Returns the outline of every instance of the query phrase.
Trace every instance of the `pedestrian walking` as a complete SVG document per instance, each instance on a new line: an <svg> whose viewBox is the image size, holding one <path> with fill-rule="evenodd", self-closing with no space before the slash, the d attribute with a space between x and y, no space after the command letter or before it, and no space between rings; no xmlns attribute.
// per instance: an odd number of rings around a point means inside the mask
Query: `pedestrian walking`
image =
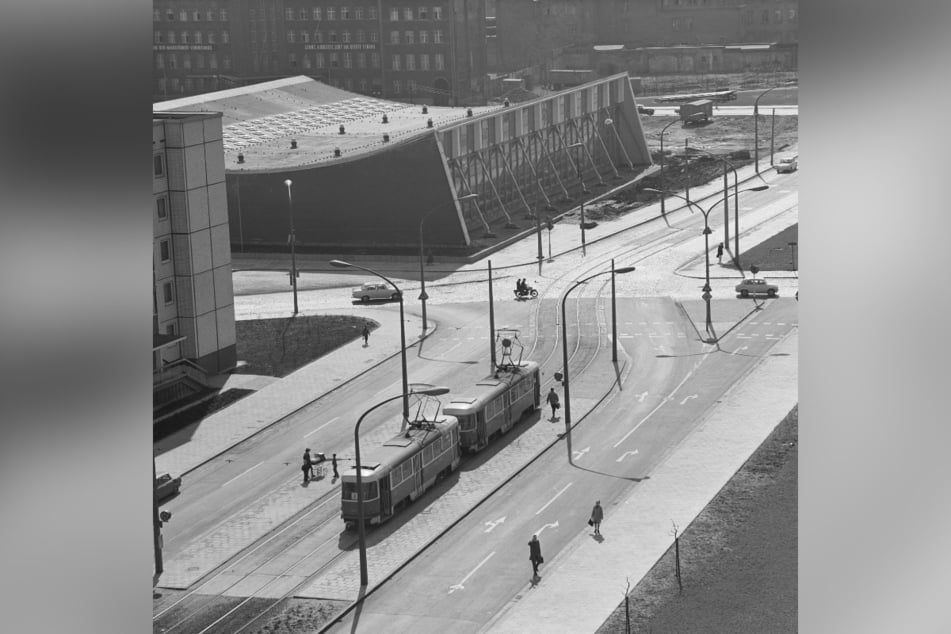
<svg viewBox="0 0 951 634"><path fill-rule="evenodd" d="M593 526L595 535L600 535L600 525L603 519L603 509L600 504L599 499L594 506L591 513L590 522Z"/></svg>
<svg viewBox="0 0 951 634"><path fill-rule="evenodd" d="M339 475L337 465L337 458L335 452L332 456L332 460L333 478L334 481L339 478Z"/></svg>
<svg viewBox="0 0 951 634"><path fill-rule="evenodd" d="M307 483L309 479L313 478L313 463L311 458L310 449L306 447L303 457L302 472L303 470L303 483Z"/></svg>
<svg viewBox="0 0 951 634"><path fill-rule="evenodd" d="M553 387L552 387L546 398L547 401L551 408L552 412L551 420L554 421L556 412L560 407L559 398Z"/></svg>
<svg viewBox="0 0 951 634"><path fill-rule="evenodd" d="M722 242L721 241L718 245L717 249L717 253L716 253L718 261L718 264L722 264L722 258L724 251L724 246Z"/></svg>
<svg viewBox="0 0 951 634"><path fill-rule="evenodd" d="M365 322L362 332L362 336L364 341L364 345L367 346L368 344L368 340L370 333L369 327L368 326L368 322Z"/></svg>
<svg viewBox="0 0 951 634"><path fill-rule="evenodd" d="M533 569L533 578L538 578L538 566L544 563L544 562L541 552L540 544L536 533L528 543L530 550L530 559Z"/></svg>

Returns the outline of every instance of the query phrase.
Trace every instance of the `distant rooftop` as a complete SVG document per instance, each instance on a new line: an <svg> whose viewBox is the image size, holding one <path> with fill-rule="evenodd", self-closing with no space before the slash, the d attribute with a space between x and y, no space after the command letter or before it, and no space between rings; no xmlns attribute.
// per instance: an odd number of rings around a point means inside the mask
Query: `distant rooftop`
<svg viewBox="0 0 951 634"><path fill-rule="evenodd" d="M427 106L428 114L422 114L422 106L368 97L336 88L303 76L298 76L153 104L153 111L221 112L226 169L230 171L255 171L299 167L334 160L334 148L340 148L343 160L384 149L396 143L432 132L426 121L432 119L434 128L446 127L467 117L467 107ZM503 108L499 105L471 107L474 116ZM238 153L244 154L245 163L237 163ZM390 143L383 143L383 133L389 134ZM297 140L297 149L291 149L291 140ZM345 126L345 134L339 134L339 125ZM381 122L385 114L389 123Z"/></svg>

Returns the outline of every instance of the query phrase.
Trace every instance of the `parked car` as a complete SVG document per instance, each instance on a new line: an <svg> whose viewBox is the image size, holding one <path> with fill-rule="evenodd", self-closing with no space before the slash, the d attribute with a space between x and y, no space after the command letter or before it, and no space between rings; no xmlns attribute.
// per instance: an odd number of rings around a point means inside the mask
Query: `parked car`
<svg viewBox="0 0 951 634"><path fill-rule="evenodd" d="M363 283L363 285L352 290L352 297L360 300L366 303L372 300L398 300L401 294L393 287L386 283L380 282Z"/></svg>
<svg viewBox="0 0 951 634"><path fill-rule="evenodd" d="M776 162L775 169L777 173L790 173L798 169L798 156L781 158L777 164Z"/></svg>
<svg viewBox="0 0 951 634"><path fill-rule="evenodd" d="M637 110L639 114L653 115L656 109L643 106L638 104L637 106Z"/></svg>
<svg viewBox="0 0 951 634"><path fill-rule="evenodd" d="M173 478L169 473L161 473L156 479L156 493L159 501L163 501L179 493L181 484L181 477Z"/></svg>
<svg viewBox="0 0 951 634"><path fill-rule="evenodd" d="M735 289L738 294L743 297L747 297L751 295L764 294L770 297L775 297L778 293L778 286L767 283L766 279L758 278L747 278L738 283Z"/></svg>

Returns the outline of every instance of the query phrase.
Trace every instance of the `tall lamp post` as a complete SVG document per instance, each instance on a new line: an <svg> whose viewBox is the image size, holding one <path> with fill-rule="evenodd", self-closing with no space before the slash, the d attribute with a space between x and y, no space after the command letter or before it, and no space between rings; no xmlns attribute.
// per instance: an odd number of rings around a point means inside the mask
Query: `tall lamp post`
<svg viewBox="0 0 951 634"><path fill-rule="evenodd" d="M774 86L759 94L754 102L754 153L755 171L758 176L759 172L759 164L758 159L759 155L758 146L758 103L761 98L773 90L781 87L779 86Z"/></svg>
<svg viewBox="0 0 951 634"><path fill-rule="evenodd" d="M571 291L578 286L585 283L595 277L610 273L612 276L612 315L616 314L615 307L615 297L613 279L615 274L623 274L635 271L635 266L614 269L612 259L612 269L609 271L602 271L589 276L577 282L568 289L563 295L561 305L562 336L563 342L563 381L565 408L565 422L566 434L570 429L571 422L570 407L570 395L568 362L566 316L566 300ZM615 349L615 361L616 359L616 347ZM616 343L616 335L614 339Z"/></svg>
<svg viewBox="0 0 951 634"><path fill-rule="evenodd" d="M665 126L660 133L660 164L661 186L662 191L666 191L666 187L664 167L665 156L664 155L664 134L669 127L674 124L679 122L679 119L676 119ZM661 195L661 212L663 216L665 213L665 196L663 192Z"/></svg>
<svg viewBox="0 0 951 634"><path fill-rule="evenodd" d="M584 185L582 167L582 161L579 160L577 164L577 169L579 181L581 187L581 191L579 195L580 199L580 220L581 236L582 256L586 256L586 241L585 226L584 201L584 196L587 192ZM567 149L584 148L584 144L580 142L567 146Z"/></svg>
<svg viewBox="0 0 951 634"><path fill-rule="evenodd" d="M689 205L699 210L704 219L704 228L703 233L705 241L705 283L703 289L702 297L706 304L706 323L705 325L708 336L707 343L716 343L713 331L711 313L711 306L710 301L712 297L711 292L710 280L709 243L709 236L712 232L709 226L708 219L710 213L716 205L727 199L724 198L715 201L705 210L698 204L689 200L683 196L672 192L667 192L672 196L682 199ZM741 191L762 191L769 187L765 185L745 189ZM645 191L652 191L659 194L659 190L651 188L645 188Z"/></svg>
<svg viewBox="0 0 951 634"><path fill-rule="evenodd" d="M298 313L297 278L297 274L295 248L296 239L295 234L291 187L292 183L291 178L283 181L287 188L290 221L289 222L290 234L289 238L291 254L291 280L293 288L293 296L294 308L293 313L296 317Z"/></svg>
<svg viewBox="0 0 951 634"><path fill-rule="evenodd" d="M367 410L359 417L354 430L355 456L356 480L358 515L358 537L360 561L360 571L361 585L364 589L368 584L368 572L366 548L365 519L363 501L362 474L362 466L360 454L359 431L361 423L368 414L380 407L402 397L406 402L409 394L419 394L434 396L445 394L451 391L446 387L431 387L413 391L392 397L378 403Z"/></svg>
<svg viewBox="0 0 951 634"><path fill-rule="evenodd" d="M426 213L419 222L419 254L420 282L421 290L418 298L421 302L422 308L422 330L424 334L428 328L426 305L426 301L428 296L425 290L424 259L424 238L423 229L426 219L441 208L439 204ZM479 196L476 194L472 193L454 199L454 202L469 200Z"/></svg>
<svg viewBox="0 0 951 634"><path fill-rule="evenodd" d="M352 268L359 269L379 277L395 288L399 297L400 315L401 356L402 374L403 398L403 410L404 424L408 421L409 417L408 400L408 387L406 353L404 309L404 305L403 294L400 288L388 278L375 270L358 265L335 259L330 261L331 265L338 268Z"/></svg>

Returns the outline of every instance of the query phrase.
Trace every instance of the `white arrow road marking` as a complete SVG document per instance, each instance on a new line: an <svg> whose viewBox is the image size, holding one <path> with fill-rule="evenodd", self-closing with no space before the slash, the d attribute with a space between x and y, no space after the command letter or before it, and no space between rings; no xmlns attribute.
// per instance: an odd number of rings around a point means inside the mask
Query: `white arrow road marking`
<svg viewBox="0 0 951 634"><path fill-rule="evenodd" d="M335 417L323 425L306 434L303 438L306 438L320 430L329 425L338 419L339 419L339 415L338 417Z"/></svg>
<svg viewBox="0 0 951 634"><path fill-rule="evenodd" d="M507 517L504 516L494 521L487 521L483 523L489 527L483 532L487 533L491 532L497 525L503 523Z"/></svg>
<svg viewBox="0 0 951 634"><path fill-rule="evenodd" d="M543 511L556 499L566 490L573 484L569 483L550 500L542 507L534 514L536 515L540 514Z"/></svg>
<svg viewBox="0 0 951 634"><path fill-rule="evenodd" d="M645 391L641 393L636 395L636 397L639 403L643 403L644 400L649 393L648 391Z"/></svg>
<svg viewBox="0 0 951 634"><path fill-rule="evenodd" d="M739 348L731 353L729 354L734 355L735 355L741 351L744 350L749 349L747 348L749 347L744 345Z"/></svg>
<svg viewBox="0 0 951 634"><path fill-rule="evenodd" d="M621 455L616 461L617 462L621 462L629 455L635 455L638 453L638 449L633 451L628 451Z"/></svg>
<svg viewBox="0 0 951 634"><path fill-rule="evenodd" d="M226 486L232 482L260 466L265 463L261 462L250 468L226 482L222 486Z"/></svg>
<svg viewBox="0 0 951 634"><path fill-rule="evenodd" d="M582 450L578 451L579 450L573 451L573 458L576 460L580 459L586 453L590 450L590 446Z"/></svg>
<svg viewBox="0 0 951 634"><path fill-rule="evenodd" d="M449 589L448 593L451 594L456 590L464 590L464 583L480 568L495 554L495 550L484 559L457 584L451 585Z"/></svg>
<svg viewBox="0 0 951 634"><path fill-rule="evenodd" d="M547 527L557 528L559 525L558 520L553 523L545 524L533 534L537 535L535 536L541 535L541 534Z"/></svg>
<svg viewBox="0 0 951 634"><path fill-rule="evenodd" d="M684 405L688 400L698 398L698 394L695 394L687 396L680 402L680 405Z"/></svg>
<svg viewBox="0 0 951 634"><path fill-rule="evenodd" d="M694 370L691 370L674 389L669 396L665 398L626 434L616 443L612 446L616 448L632 434L667 402L672 399L674 395L692 375ZM704 357L694 365L695 371L703 363Z"/></svg>

